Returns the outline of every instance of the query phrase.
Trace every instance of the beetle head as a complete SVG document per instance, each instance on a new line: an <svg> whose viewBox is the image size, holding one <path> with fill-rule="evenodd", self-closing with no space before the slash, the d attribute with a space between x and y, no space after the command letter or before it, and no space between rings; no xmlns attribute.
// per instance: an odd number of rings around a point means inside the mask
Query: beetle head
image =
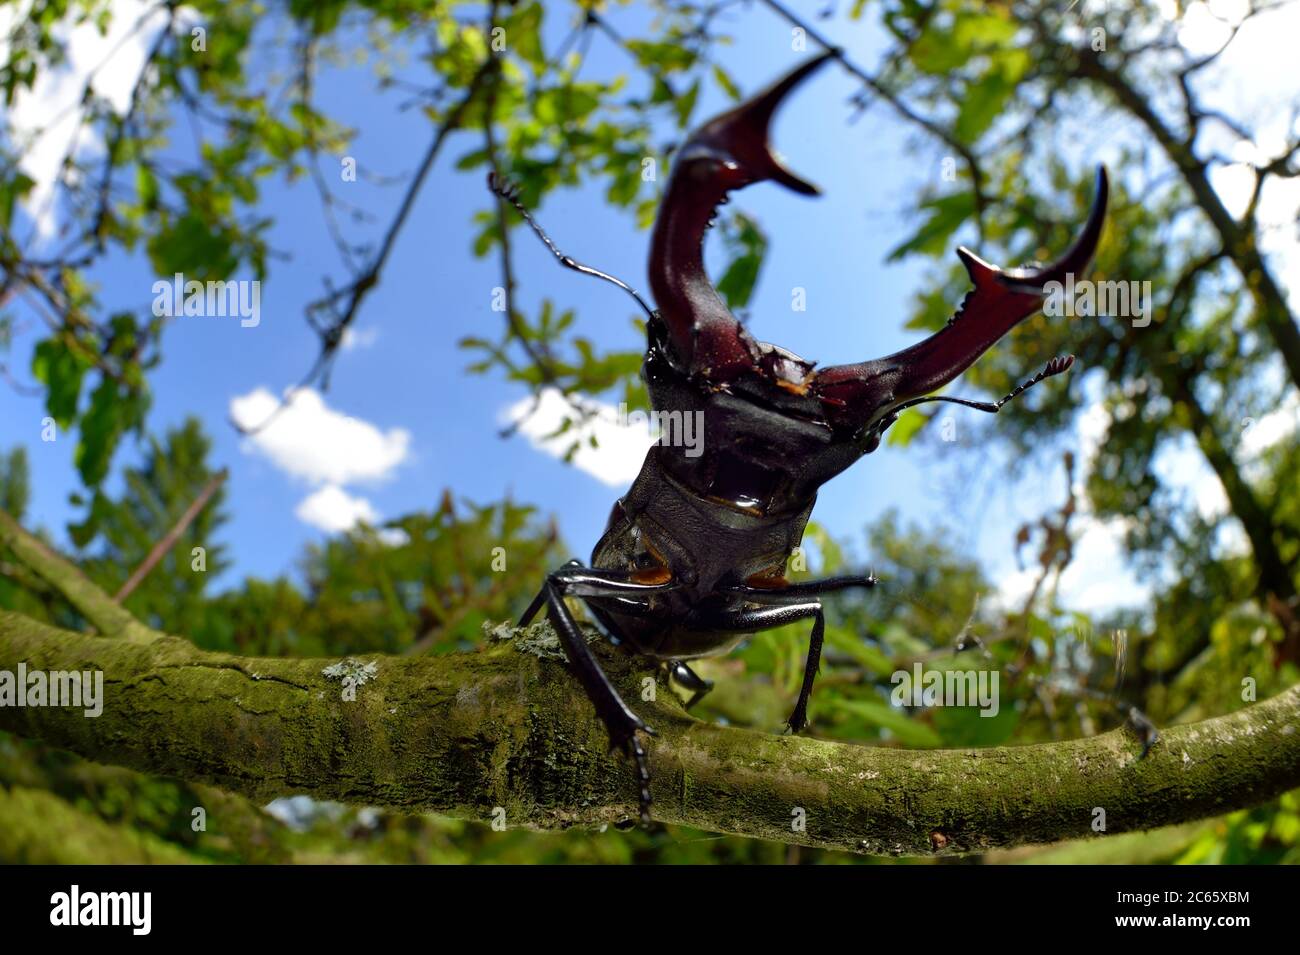
<svg viewBox="0 0 1300 955"><path fill-rule="evenodd" d="M769 130L776 108L797 85L836 54L829 53L805 63L763 93L696 129L678 153L655 226L648 272L658 309L651 321L645 371L655 408L706 411L708 438L717 452L692 463L679 455L671 468L705 495L726 471L730 483L742 485L767 468L780 472L769 483L782 485L785 503L793 507L862 454L872 452L901 409L947 384L1022 320L1038 312L1052 282L1083 272L1093 256L1103 225L1107 196L1105 168L1099 168L1094 204L1080 237L1055 264L1036 269L1002 271L964 248L957 251L975 285L945 328L915 345L884 358L821 369L783 348L755 340L724 304L704 271L702 242L717 209L731 191L760 181L774 181L804 195L817 194L817 189L785 168L770 146ZM1041 378L1069 368L1069 360L1055 360Z"/></svg>

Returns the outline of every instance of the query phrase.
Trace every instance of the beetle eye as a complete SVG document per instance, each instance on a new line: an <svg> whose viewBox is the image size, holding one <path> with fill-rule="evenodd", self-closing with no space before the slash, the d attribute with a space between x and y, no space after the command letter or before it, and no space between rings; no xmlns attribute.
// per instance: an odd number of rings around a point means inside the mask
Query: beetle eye
<svg viewBox="0 0 1300 955"><path fill-rule="evenodd" d="M659 560L652 554L647 549L637 554L634 560L636 570L645 570L654 569L660 566Z"/></svg>

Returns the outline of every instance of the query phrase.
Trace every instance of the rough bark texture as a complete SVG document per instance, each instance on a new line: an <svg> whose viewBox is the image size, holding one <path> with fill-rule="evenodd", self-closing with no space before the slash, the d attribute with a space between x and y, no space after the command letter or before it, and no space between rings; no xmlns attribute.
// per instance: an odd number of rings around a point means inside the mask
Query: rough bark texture
<svg viewBox="0 0 1300 955"><path fill-rule="evenodd" d="M549 829L620 822L635 817L635 789L626 760L607 752L606 736L544 623L519 632L507 628L479 652L429 658L364 657L357 661L242 658L203 652L178 637L125 640L53 629L16 614L0 613L0 669L101 669L105 675L105 709L96 719L70 708L0 708L0 727L97 759L153 773L203 781L261 800L294 793L410 811L431 811L488 821L500 806L507 825ZM1227 716L1169 729L1144 760L1136 737L1122 731L1069 742L978 750L914 751L859 746L717 726L693 720L661 686L657 702L635 704L661 734L650 745L655 818L720 832L878 854L944 854L1091 835L1096 808L1105 809L1106 832L1116 833L1187 821L1261 802L1300 784L1300 687ZM646 674L603 645L599 649L624 697L638 702ZM365 663L374 670L347 700L343 676L364 673Z"/></svg>

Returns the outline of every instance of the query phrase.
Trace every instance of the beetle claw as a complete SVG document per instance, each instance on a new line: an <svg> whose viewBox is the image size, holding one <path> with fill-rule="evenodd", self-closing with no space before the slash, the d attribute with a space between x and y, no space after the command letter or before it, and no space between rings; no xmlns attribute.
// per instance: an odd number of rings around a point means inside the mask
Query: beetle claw
<svg viewBox="0 0 1300 955"><path fill-rule="evenodd" d="M657 735L651 727L640 720L625 724L620 731L610 730L610 751L619 750L633 761L637 776L639 817L642 826L649 826L652 821L649 810L652 803L650 788L650 775L646 750L636 735L638 730L644 731L649 737Z"/></svg>

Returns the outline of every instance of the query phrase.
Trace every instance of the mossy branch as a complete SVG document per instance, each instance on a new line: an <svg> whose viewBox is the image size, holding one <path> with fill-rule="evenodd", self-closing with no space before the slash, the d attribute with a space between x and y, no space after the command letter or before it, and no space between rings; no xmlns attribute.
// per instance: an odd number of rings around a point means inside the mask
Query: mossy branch
<svg viewBox="0 0 1300 955"><path fill-rule="evenodd" d="M25 531L5 510L0 510L0 551L8 547L18 561L60 593L74 608L103 633L143 641L151 640L154 634L92 582L75 566L51 550L33 535Z"/></svg>
<svg viewBox="0 0 1300 955"><path fill-rule="evenodd" d="M0 669L101 669L105 675L105 707L97 719L67 707L0 707L0 727L97 760L210 784L260 800L295 793L414 812L431 811L488 821L502 808L506 825L553 829L634 819L635 789L626 760L608 752L605 732L565 664L538 650L549 634L544 625L520 633L503 627L501 639L476 652L429 658L371 657L337 667L339 661L240 657L201 652L181 638L161 636L147 644L57 630L16 614L0 613ZM661 686L657 702L636 704L660 734L650 745L655 818L720 832L878 854L951 853L1090 835L1096 807L1104 810L1107 832L1124 832L1191 820L1254 804L1300 785L1300 687L1227 716L1168 729L1145 760L1138 739L1123 731L1068 742L977 750L915 751L861 746L712 725L689 718ZM644 673L619 653L601 648L607 667L627 698L639 701ZM349 700L344 678L374 669Z"/></svg>
<svg viewBox="0 0 1300 955"><path fill-rule="evenodd" d="M475 652L435 657L368 656L354 661L238 657L201 651L183 639L146 630L143 639L108 638L53 628L14 613L0 612L0 670L101 670L104 674L103 712L96 718L62 707L0 707L0 727L100 761L213 785L260 800L296 793L411 812L429 811L488 821L504 812L505 825L554 829L635 819L636 789L627 760L609 752L606 734L544 623L522 631L502 626L487 646ZM1122 730L1075 741L973 750L908 750L862 746L713 725L692 719L660 682L653 702L641 702L649 671L602 642L594 645L619 690L660 733L649 745L655 818L714 831L873 854L947 854L1090 836L1100 808L1109 834L1201 819L1265 801L1300 784L1300 687L1226 716L1167 729L1146 758L1137 737ZM41 547L39 574L61 588L66 570L102 630L109 621L89 581ZM5 540L24 560L25 531Z"/></svg>

